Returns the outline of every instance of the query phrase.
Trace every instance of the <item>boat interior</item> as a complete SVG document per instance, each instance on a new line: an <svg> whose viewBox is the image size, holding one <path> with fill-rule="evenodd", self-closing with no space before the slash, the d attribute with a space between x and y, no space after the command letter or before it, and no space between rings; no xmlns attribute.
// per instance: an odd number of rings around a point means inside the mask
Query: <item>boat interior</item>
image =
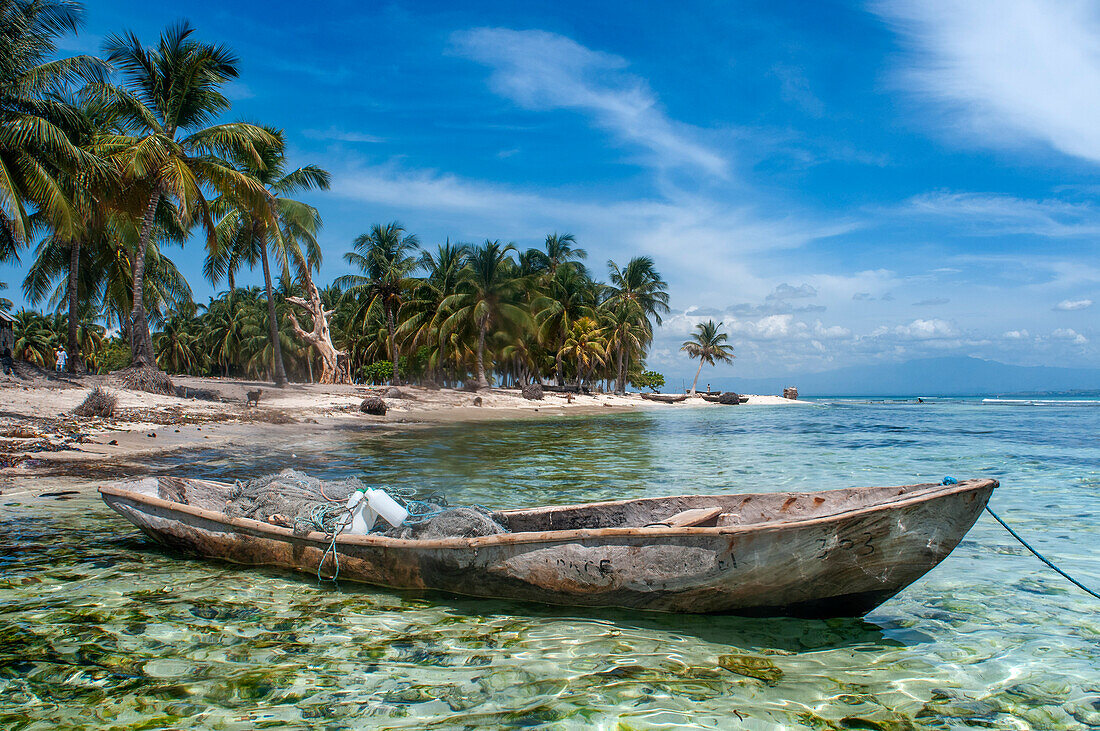
<svg viewBox="0 0 1100 731"><path fill-rule="evenodd" d="M558 506L548 506L495 512L493 517L512 533L585 529L641 527L660 528L731 526L804 520L830 516L956 488L930 483L907 486L850 488L811 492L772 492L662 497ZM224 512L231 485L213 481L158 476L126 484L128 491L217 512Z"/></svg>

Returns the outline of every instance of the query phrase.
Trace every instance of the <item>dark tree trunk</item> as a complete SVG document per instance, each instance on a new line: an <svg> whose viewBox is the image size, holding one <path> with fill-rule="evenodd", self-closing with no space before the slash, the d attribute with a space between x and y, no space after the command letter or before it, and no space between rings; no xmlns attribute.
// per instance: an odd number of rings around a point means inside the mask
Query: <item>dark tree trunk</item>
<svg viewBox="0 0 1100 731"><path fill-rule="evenodd" d="M273 348L273 360L274 382L277 387L282 388L286 386L287 381L278 332L278 324L272 284L269 267L267 241L266 235L260 234L262 266L265 282L269 320L269 333Z"/></svg>
<svg viewBox="0 0 1100 731"><path fill-rule="evenodd" d="M145 269L145 258L152 231L156 209L162 196L159 185L151 195L143 218L138 247L133 263L133 301L130 332L133 365L156 367L150 332L143 300Z"/></svg>
<svg viewBox="0 0 1100 731"><path fill-rule="evenodd" d="M75 238L70 242L71 248L68 278L68 354L67 370L71 373L79 373L85 370L81 357L78 334L79 323L78 306L78 271L81 242Z"/></svg>

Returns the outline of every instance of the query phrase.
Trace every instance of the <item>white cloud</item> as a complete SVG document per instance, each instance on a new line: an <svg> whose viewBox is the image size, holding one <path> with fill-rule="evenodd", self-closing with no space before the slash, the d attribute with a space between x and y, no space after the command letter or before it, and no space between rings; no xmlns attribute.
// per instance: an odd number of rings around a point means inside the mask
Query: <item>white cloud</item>
<svg viewBox="0 0 1100 731"><path fill-rule="evenodd" d="M1087 338L1072 329L1066 328L1062 328L1052 331L1051 336L1053 339L1070 341L1075 344L1082 345L1088 342Z"/></svg>
<svg viewBox="0 0 1100 731"><path fill-rule="evenodd" d="M839 339L846 338L851 336L851 331L847 328L838 325L830 326L824 326L822 322L819 320L814 322L813 332L816 337L830 339Z"/></svg>
<svg viewBox="0 0 1100 731"><path fill-rule="evenodd" d="M1089 299L1073 300L1066 299L1055 305L1054 309L1060 311L1074 311L1086 309L1092 306L1093 301Z"/></svg>
<svg viewBox="0 0 1100 731"><path fill-rule="evenodd" d="M1047 144L1069 155L1100 162L1100 126L1095 123L1100 101L1100 4L1087 0L877 0L871 6L897 30L910 51L900 80L915 93L941 103L955 117L948 124L961 130L976 144L1014 146L1022 139Z"/></svg>
<svg viewBox="0 0 1100 731"><path fill-rule="evenodd" d="M538 30L515 30L503 28L478 28L452 34L452 47L459 54L492 68L491 84L495 91L530 110L572 109L591 115L597 124L622 140L650 149L658 167L686 165L724 179L728 174L728 165L723 156L692 138L700 136L699 131L670 119L661 108L658 99L645 80L625 72L628 63L621 57L589 49L564 36Z"/></svg>
<svg viewBox="0 0 1100 731"><path fill-rule="evenodd" d="M957 330L950 322L939 319L917 319L906 325L900 325L893 327L882 326L876 329L871 333L872 337L889 336L909 340L926 340L948 338L954 338L958 336Z"/></svg>
<svg viewBox="0 0 1100 731"><path fill-rule="evenodd" d="M1027 339L1029 335L1028 330L1024 329L1022 330L1014 330L1005 332L1002 337L1007 340L1020 340Z"/></svg>

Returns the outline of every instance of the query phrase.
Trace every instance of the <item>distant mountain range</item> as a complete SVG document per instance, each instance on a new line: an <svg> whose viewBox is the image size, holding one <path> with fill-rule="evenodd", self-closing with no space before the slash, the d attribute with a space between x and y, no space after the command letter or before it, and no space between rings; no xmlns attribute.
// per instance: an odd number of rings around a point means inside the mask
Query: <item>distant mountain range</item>
<svg viewBox="0 0 1100 731"><path fill-rule="evenodd" d="M754 379L732 377L700 379L700 387L705 388L708 380L713 390L730 390L742 393L781 393L784 386L796 386L802 396L934 396L1036 394L1100 391L1100 369L1016 366L970 357L945 357L906 361L902 363L847 367L823 372Z"/></svg>

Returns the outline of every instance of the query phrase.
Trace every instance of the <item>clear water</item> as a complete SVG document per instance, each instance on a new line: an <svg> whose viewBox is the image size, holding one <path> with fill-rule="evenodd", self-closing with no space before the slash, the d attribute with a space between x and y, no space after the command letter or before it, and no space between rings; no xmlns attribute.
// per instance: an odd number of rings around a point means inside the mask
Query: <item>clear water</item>
<svg viewBox="0 0 1100 731"><path fill-rule="evenodd" d="M681 616L555 608L319 583L309 576L250 570L166 554L88 494L65 500L39 497L52 483L41 479L30 494L0 496L0 728L463 728L468 727L838 729L1079 729L1100 727L1100 605L1036 561L986 515L942 566L865 618L823 621ZM1100 409L1004 407L957 402L925 405L841 403L813 407L664 409L635 413L392 431L350 430L309 433L256 447L178 455L148 466L186 476L245 477L292 464L318 475L358 474L381 485L445 491L453 502L519 506L674 493L810 489L990 476L1003 481L991 504L1038 547L1088 584L1100 586Z"/></svg>

